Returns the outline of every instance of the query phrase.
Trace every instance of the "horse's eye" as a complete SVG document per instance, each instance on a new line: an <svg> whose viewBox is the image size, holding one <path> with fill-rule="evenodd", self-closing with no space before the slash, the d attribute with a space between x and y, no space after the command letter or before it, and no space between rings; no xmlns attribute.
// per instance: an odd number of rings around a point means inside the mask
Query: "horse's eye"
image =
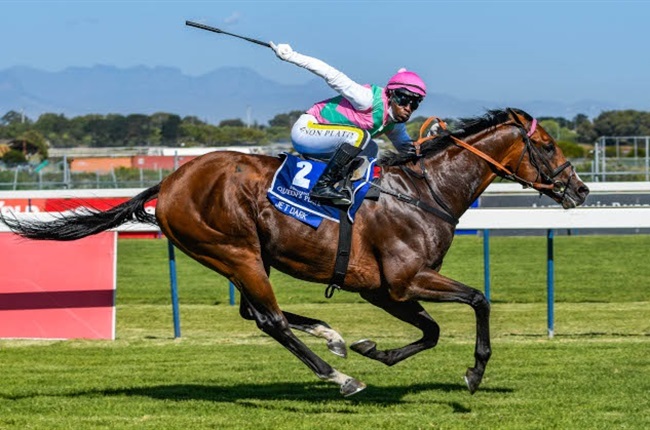
<svg viewBox="0 0 650 430"><path fill-rule="evenodd" d="M556 146L552 143L548 143L550 144L546 144L542 145L543 150L547 153L549 154L553 154L555 151Z"/></svg>

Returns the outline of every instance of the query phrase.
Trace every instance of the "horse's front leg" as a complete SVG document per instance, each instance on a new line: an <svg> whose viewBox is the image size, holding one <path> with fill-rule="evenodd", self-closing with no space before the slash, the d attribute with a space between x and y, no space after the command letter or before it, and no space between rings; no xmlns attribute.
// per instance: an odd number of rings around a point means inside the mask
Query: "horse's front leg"
<svg viewBox="0 0 650 430"><path fill-rule="evenodd" d="M366 339L355 342L349 347L354 351L369 358L377 360L389 366L393 365L420 352L434 347L437 343L440 331L439 326L420 304L415 301L399 302L392 299L386 290L374 290L360 293L361 297L395 317L418 328L422 331L422 339L400 348L389 350L378 350L376 342Z"/></svg>
<svg viewBox="0 0 650 430"><path fill-rule="evenodd" d="M392 297L397 301L420 300L435 302L454 302L465 303L472 307L475 313L476 320L475 366L467 370L465 380L472 395L478 388L482 379L491 354L489 326L490 305L482 292L446 277L433 270L420 271L410 283L390 291Z"/></svg>

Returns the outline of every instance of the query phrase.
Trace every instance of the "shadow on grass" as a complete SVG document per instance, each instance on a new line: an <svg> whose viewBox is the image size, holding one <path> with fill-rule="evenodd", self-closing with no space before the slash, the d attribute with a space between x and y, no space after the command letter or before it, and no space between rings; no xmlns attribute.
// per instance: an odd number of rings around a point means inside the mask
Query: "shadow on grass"
<svg viewBox="0 0 650 430"><path fill-rule="evenodd" d="M0 395L0 398L15 400L41 396L72 397L95 396L123 396L146 397L159 400L184 402L190 400L243 404L258 408L263 407L274 409L279 406L272 404L264 405L254 402L265 401L293 401L306 403L299 410L306 413L305 406L325 403L355 405L387 405L405 403L404 396L429 391L441 392L432 403L447 404L457 413L467 413L472 411L456 401L444 401L444 395L454 392L466 392L470 396L464 384L418 384L406 386L371 386L352 397L344 399L333 384L317 382L312 383L281 383L218 385L186 384L161 385L115 389L99 389L53 394L40 393L12 396ZM510 393L515 390L508 388L483 388L478 392L499 393ZM321 411L321 407L316 407L314 413Z"/></svg>

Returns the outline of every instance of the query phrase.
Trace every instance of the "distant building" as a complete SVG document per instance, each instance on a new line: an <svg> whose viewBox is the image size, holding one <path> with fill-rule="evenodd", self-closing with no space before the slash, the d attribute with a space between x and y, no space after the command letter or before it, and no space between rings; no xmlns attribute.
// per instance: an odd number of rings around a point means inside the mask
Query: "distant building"
<svg viewBox="0 0 650 430"><path fill-rule="evenodd" d="M74 158L70 163L70 171L74 173L83 172L87 172L108 173L117 168L123 167L124 168L132 168L132 162L130 157L85 157L83 158Z"/></svg>
<svg viewBox="0 0 650 430"><path fill-rule="evenodd" d="M290 144L275 144L264 146L239 146L217 147L165 147L89 148L50 149L50 157L64 157L70 160L70 172L90 172L107 173L117 168L131 168L151 170L173 170L199 156L216 151L232 151L250 154L257 154L276 155L281 152L288 152L292 149Z"/></svg>

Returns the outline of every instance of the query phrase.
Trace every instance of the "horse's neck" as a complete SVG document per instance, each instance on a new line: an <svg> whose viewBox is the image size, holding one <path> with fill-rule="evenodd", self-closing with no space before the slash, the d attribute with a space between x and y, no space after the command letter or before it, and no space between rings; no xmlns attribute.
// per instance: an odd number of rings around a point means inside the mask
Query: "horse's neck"
<svg viewBox="0 0 650 430"><path fill-rule="evenodd" d="M454 215L460 217L485 190L497 175L488 163L466 149L452 144L447 150L436 155L425 164L432 181L443 196L451 196L448 203ZM490 132L482 132L466 138L465 142L480 150L503 165L516 133L506 129L498 129Z"/></svg>

